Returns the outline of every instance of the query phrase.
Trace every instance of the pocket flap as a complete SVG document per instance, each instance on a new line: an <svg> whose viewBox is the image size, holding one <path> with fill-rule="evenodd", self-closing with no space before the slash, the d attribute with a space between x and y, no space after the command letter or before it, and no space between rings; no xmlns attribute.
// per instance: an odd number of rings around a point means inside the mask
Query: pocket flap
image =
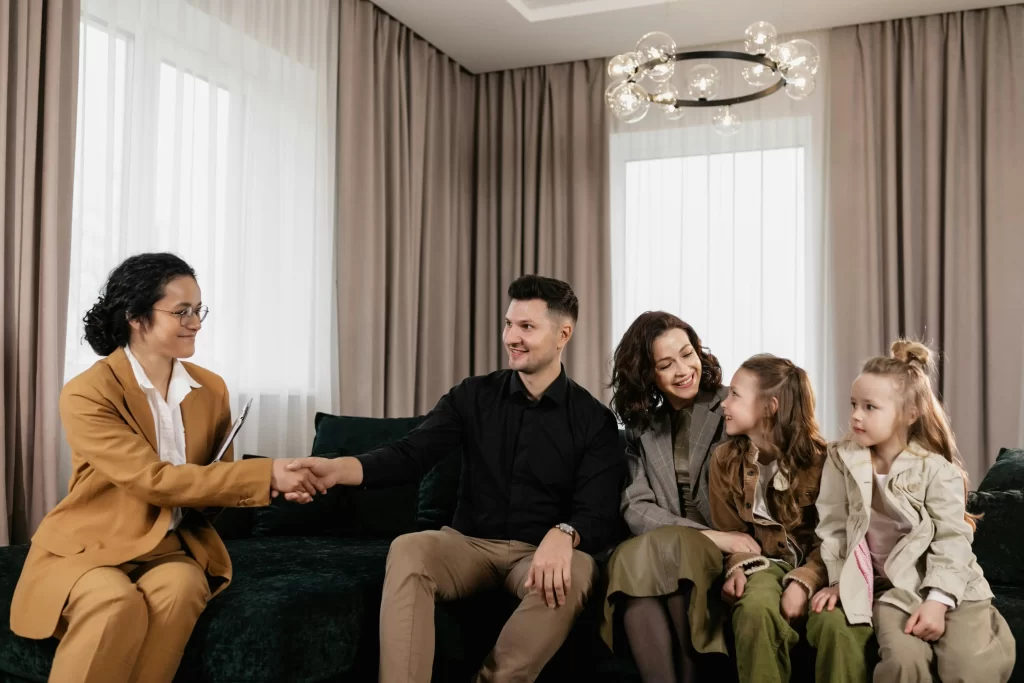
<svg viewBox="0 0 1024 683"><path fill-rule="evenodd" d="M38 529L32 539L32 543L38 545L49 552L62 557L69 557L83 552L85 548L82 544L47 526L43 526Z"/></svg>

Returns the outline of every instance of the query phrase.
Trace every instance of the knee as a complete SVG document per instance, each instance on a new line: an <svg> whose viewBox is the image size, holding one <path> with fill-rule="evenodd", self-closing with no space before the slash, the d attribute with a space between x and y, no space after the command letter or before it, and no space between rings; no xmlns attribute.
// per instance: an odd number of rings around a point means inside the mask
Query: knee
<svg viewBox="0 0 1024 683"><path fill-rule="evenodd" d="M809 640L830 640L847 636L850 629L849 628L844 614L838 606L832 611L824 610L819 613L809 610L807 629Z"/></svg>
<svg viewBox="0 0 1024 683"><path fill-rule="evenodd" d="M88 621L99 618L112 623L130 626L127 630L121 630L126 634L130 633L140 640L144 637L148 628L148 612L144 596L138 591L135 585L127 582L123 584L115 584L104 586L102 591L95 590L83 600L85 609L73 613L69 619L69 630L76 620Z"/></svg>
<svg viewBox="0 0 1024 683"><path fill-rule="evenodd" d="M912 678L915 673L923 669L928 671L931 666L929 654L931 650L929 645L927 649L914 647L886 647L880 648L880 655L886 672L891 676L898 677L904 674ZM945 682L944 676L941 680Z"/></svg>
<svg viewBox="0 0 1024 683"><path fill-rule="evenodd" d="M185 616L197 618L205 608L210 596L209 584L204 571L196 564L182 562L163 566L159 583L148 584L143 579L139 586L144 595L150 617L163 618Z"/></svg>
<svg viewBox="0 0 1024 683"><path fill-rule="evenodd" d="M577 602L581 605L585 603L592 591L597 571L596 563L591 556L575 549L572 555L570 590L569 588L569 599Z"/></svg>
<svg viewBox="0 0 1024 683"><path fill-rule="evenodd" d="M1007 667L1005 661L999 657L979 657L963 652L955 653L951 652L944 656L937 656L937 672L942 683L974 683L982 681L1002 681L1008 679L1008 670L1013 667Z"/></svg>
<svg viewBox="0 0 1024 683"><path fill-rule="evenodd" d="M774 633L775 629L776 619L780 618L779 613L780 608L778 604L757 599L749 599L745 596L734 605L732 616L732 622L735 635L737 640L749 638L756 639L766 634Z"/></svg>
<svg viewBox="0 0 1024 683"><path fill-rule="evenodd" d="M386 563L386 574L391 575L406 575L422 573L426 573L426 566L430 560L436 553L440 541L435 535L443 532L429 531L405 534L395 538L390 547Z"/></svg>

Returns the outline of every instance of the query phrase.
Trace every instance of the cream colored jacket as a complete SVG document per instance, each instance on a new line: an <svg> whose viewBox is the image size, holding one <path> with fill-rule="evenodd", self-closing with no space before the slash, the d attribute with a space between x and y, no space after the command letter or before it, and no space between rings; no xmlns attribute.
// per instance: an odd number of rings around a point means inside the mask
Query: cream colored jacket
<svg viewBox="0 0 1024 683"><path fill-rule="evenodd" d="M940 589L957 602L989 599L994 596L972 551L973 531L965 519L965 498L963 478L959 469L940 455L929 452L914 441L896 459L891 468L884 494L912 525L912 529L893 549L885 564L885 571L894 586L876 598L912 614L930 589ZM854 552L865 538L869 525L873 484L873 471L870 451L849 441L829 445L816 504L819 516L816 532L821 539L821 555L827 570L830 586L838 582L841 602L850 624L872 624L872 572L869 559L858 562Z"/></svg>

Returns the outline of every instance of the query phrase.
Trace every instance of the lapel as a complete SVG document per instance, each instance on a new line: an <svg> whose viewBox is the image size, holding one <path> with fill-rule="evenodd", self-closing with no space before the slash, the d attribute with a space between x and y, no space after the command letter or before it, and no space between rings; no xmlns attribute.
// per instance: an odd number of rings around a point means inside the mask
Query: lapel
<svg viewBox="0 0 1024 683"><path fill-rule="evenodd" d="M854 442L845 442L839 445L839 454L847 470L855 481L865 510L871 507L872 493L874 482L870 449L858 447Z"/></svg>
<svg viewBox="0 0 1024 683"><path fill-rule="evenodd" d="M119 348L106 358L124 392L125 405L129 414L134 421L138 431L145 437L155 452L158 452L158 444L152 410L144 391L140 387L130 363L123 349Z"/></svg>
<svg viewBox="0 0 1024 683"><path fill-rule="evenodd" d="M186 454L186 462L192 464L207 464L213 453L207 437L207 422L212 412L209 408L205 399L205 393L202 387L192 389L180 405L182 423L185 435Z"/></svg>
<svg viewBox="0 0 1024 683"><path fill-rule="evenodd" d="M698 396L693 408L689 436L690 446L688 471L692 489L698 488L697 484L700 480L701 469L706 466L714 437L721 423L722 417L716 410L723 399L722 394L723 390L719 389L713 393L703 393Z"/></svg>
<svg viewBox="0 0 1024 683"><path fill-rule="evenodd" d="M648 463L648 476L654 473L658 481L658 487L668 494L672 500L678 500L678 490L675 484L675 468L672 441L670 412L660 409L654 417L652 427L641 435L641 440ZM678 502L675 514L679 514L680 507Z"/></svg>

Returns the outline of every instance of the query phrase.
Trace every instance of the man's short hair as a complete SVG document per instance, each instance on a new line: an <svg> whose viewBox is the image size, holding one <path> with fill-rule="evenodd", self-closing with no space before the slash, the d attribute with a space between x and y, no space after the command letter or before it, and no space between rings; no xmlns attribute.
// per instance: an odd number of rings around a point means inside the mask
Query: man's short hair
<svg viewBox="0 0 1024 683"><path fill-rule="evenodd" d="M552 278L532 274L520 277L511 283L508 289L509 299L522 301L534 299L539 299L545 301L550 312L568 316L573 322L577 322L579 305L578 300L569 284L563 281Z"/></svg>

